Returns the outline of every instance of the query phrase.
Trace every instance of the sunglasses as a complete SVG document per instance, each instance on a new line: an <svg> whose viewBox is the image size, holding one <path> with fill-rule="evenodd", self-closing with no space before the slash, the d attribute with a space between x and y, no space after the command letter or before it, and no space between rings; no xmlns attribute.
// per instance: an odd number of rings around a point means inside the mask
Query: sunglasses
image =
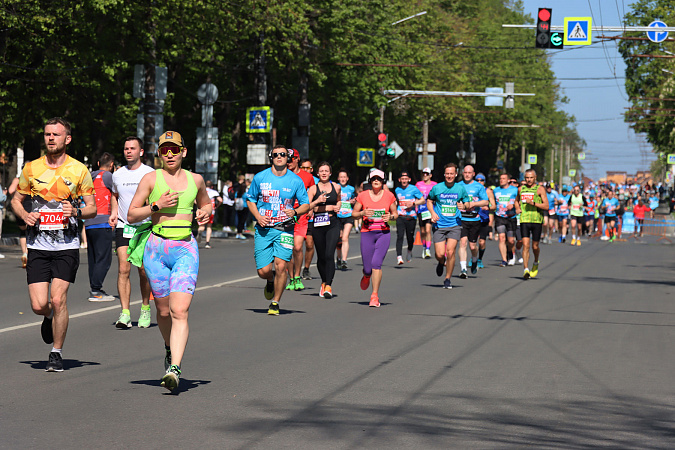
<svg viewBox="0 0 675 450"><path fill-rule="evenodd" d="M161 156L166 156L170 153L174 156L178 155L182 152L183 148L184 147L174 146L165 146L159 148L159 152Z"/></svg>
<svg viewBox="0 0 675 450"><path fill-rule="evenodd" d="M289 155L285 152L273 152L272 155L273 158L281 157L284 158L285 158Z"/></svg>
<svg viewBox="0 0 675 450"><path fill-rule="evenodd" d="M301 168L301 169L306 170L311 170L314 168L311 166L308 167L306 166L302 167Z"/></svg>

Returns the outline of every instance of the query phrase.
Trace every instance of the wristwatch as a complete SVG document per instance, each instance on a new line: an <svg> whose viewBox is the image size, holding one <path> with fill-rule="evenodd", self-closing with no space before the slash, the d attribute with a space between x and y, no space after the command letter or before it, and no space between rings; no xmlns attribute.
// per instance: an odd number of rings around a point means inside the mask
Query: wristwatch
<svg viewBox="0 0 675 450"><path fill-rule="evenodd" d="M77 208L77 219L82 219L82 210L79 208Z"/></svg>
<svg viewBox="0 0 675 450"><path fill-rule="evenodd" d="M151 205L151 212L155 213L160 211L160 207L157 204L157 202L153 202Z"/></svg>

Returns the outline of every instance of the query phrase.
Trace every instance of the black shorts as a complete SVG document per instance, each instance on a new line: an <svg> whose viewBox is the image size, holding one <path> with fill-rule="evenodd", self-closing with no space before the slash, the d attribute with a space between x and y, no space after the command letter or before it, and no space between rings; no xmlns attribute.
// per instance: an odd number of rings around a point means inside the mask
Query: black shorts
<svg viewBox="0 0 675 450"><path fill-rule="evenodd" d="M461 238L468 237L468 241L473 243L477 242L480 233L481 225L481 221L469 221L463 220L462 223Z"/></svg>
<svg viewBox="0 0 675 450"><path fill-rule="evenodd" d="M420 229L424 229L425 225L427 224L431 224L431 218L423 220L421 214L418 214L418 223L420 227Z"/></svg>
<svg viewBox="0 0 675 450"><path fill-rule="evenodd" d="M28 249L28 254L26 270L28 284L43 282L50 282L55 278L74 283L79 266L80 259L79 254L79 249L73 249L54 251Z"/></svg>
<svg viewBox="0 0 675 450"><path fill-rule="evenodd" d="M516 229L516 222L515 218L507 218L499 216L495 216L495 229L498 234L506 234L507 237L514 237Z"/></svg>
<svg viewBox="0 0 675 450"><path fill-rule="evenodd" d="M611 223L612 221L616 222L617 220L617 216L605 216L604 219L604 223L607 224Z"/></svg>
<svg viewBox="0 0 675 450"><path fill-rule="evenodd" d="M345 217L341 217L343 218L338 217L338 218L340 225L340 229L343 229L345 224L354 224L354 219L352 216L349 216Z"/></svg>
<svg viewBox="0 0 675 450"><path fill-rule="evenodd" d="M481 226L480 225L479 238L481 240L486 240L488 235L491 230L491 228L489 225L489 220L485 220L480 222Z"/></svg>
<svg viewBox="0 0 675 450"><path fill-rule="evenodd" d="M124 247L128 247L129 246L130 238L126 238L123 236L123 232L124 228L116 228L115 231L115 244L116 248Z"/></svg>
<svg viewBox="0 0 675 450"><path fill-rule="evenodd" d="M542 232L543 224L539 223L521 223L520 226L521 236L524 238L530 238L534 242L539 242L541 237Z"/></svg>

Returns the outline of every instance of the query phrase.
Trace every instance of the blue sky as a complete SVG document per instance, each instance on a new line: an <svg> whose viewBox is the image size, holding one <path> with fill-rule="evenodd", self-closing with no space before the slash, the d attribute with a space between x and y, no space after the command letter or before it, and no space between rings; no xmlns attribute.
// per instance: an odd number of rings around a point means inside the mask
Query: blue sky
<svg viewBox="0 0 675 450"><path fill-rule="evenodd" d="M639 170L648 170L651 161L655 159L651 145L646 142L643 135L636 135L623 120L621 116L630 105L624 86L625 64L617 49L616 41L600 42L596 37L602 33L594 33L592 46L567 46L561 51L547 50L555 76L569 102L558 107L576 118L578 134L587 142L587 159L583 164L584 174L596 180L608 171L625 171L632 175ZM523 0L525 12L535 19L539 7L552 8L552 25L563 25L564 17L592 17L594 26L620 26L625 13L631 10L631 2L624 0L557 0ZM605 31L604 35L620 35ZM534 29L531 43L534 47Z"/></svg>

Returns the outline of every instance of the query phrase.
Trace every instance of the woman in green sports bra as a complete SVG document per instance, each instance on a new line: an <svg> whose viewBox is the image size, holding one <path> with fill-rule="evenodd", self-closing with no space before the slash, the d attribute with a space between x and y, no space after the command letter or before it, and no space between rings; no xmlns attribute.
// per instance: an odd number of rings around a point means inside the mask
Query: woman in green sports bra
<svg viewBox="0 0 675 450"><path fill-rule="evenodd" d="M165 167L147 174L141 179L135 195L130 204L128 218L133 223L152 217L147 226L138 229L129 247L130 262L138 263L138 256L142 251L142 262L152 290L157 311L157 323L165 342L165 374L160 384L170 390L177 388L181 372L180 366L188 338L188 312L196 286L199 264L199 251L191 229L193 205L196 201L198 208L194 217L200 225L206 223L210 217L212 206L202 177L182 169L181 165L187 151L179 132L166 131L160 138L158 151Z"/></svg>

